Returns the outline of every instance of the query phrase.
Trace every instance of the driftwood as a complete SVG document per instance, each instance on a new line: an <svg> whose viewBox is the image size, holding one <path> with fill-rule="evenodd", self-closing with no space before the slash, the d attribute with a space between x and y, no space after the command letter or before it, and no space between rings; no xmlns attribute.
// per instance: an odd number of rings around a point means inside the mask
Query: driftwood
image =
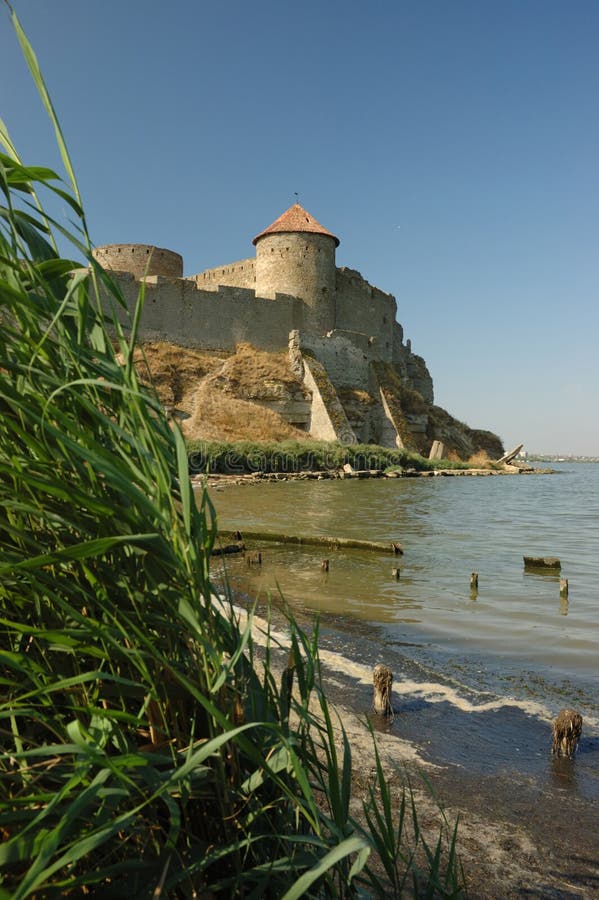
<svg viewBox="0 0 599 900"><path fill-rule="evenodd" d="M552 746L552 753L561 756L572 758L577 748L582 731L583 720L581 715L572 709L563 709L558 714L553 723L552 730L553 737Z"/></svg>
<svg viewBox="0 0 599 900"><path fill-rule="evenodd" d="M387 717L393 717L393 712L391 702L391 698L393 675L391 669L387 666L383 664L378 664L374 667L373 674L373 686L374 686L372 707L375 713Z"/></svg>
<svg viewBox="0 0 599 900"><path fill-rule="evenodd" d="M354 549L382 553L404 554L402 546L399 542L370 541L347 538L340 538L324 536L304 536L267 532L251 532L243 531L243 537L245 541L258 541L284 543L311 546L323 546L333 549ZM230 532L222 531L221 536L229 538L234 534L240 534L240 532Z"/></svg>
<svg viewBox="0 0 599 900"><path fill-rule="evenodd" d="M543 569L549 569L555 571L559 571L561 568L561 562L559 558L555 557L540 557L524 556L523 559L525 568Z"/></svg>

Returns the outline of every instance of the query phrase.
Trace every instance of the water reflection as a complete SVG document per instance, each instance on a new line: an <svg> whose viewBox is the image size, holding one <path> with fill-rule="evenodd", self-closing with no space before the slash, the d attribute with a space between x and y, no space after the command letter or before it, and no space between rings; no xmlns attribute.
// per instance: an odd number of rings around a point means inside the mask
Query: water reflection
<svg viewBox="0 0 599 900"><path fill-rule="evenodd" d="M551 785L559 789L573 790L577 788L578 784L577 768L575 764L575 760L562 757L552 756L549 772Z"/></svg>
<svg viewBox="0 0 599 900"><path fill-rule="evenodd" d="M599 524L585 513L590 508L599 510L599 467L584 466L584 478L557 476L518 478L449 478L269 483L227 489L213 497L221 527L400 541L404 547L399 581L391 572L399 559L390 556L349 552L262 547L264 562L261 573L252 573L251 590L275 591L279 584L287 600L296 604L296 609L319 610L387 626L389 639L440 640L451 650L477 651L501 665L506 654L533 664L584 673L597 684L596 660L599 656L599 629L596 619L596 557L592 544L599 539ZM561 558L563 572L576 587L576 604L558 603L560 574L523 571L523 554L544 556L549 552ZM248 571L242 572L228 559L227 570L248 585ZM468 584L472 571L480 574L480 590L468 592ZM321 572L321 559L330 555L330 572ZM580 515L585 517L585 540L581 542Z"/></svg>

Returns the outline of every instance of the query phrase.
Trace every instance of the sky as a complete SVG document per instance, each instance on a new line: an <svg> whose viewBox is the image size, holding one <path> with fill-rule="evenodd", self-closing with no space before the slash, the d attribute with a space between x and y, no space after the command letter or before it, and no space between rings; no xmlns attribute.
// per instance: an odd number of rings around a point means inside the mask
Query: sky
<svg viewBox="0 0 599 900"><path fill-rule="evenodd" d="M399 319L415 353L424 356L434 381L436 402L468 425L498 432L507 449L522 442L530 452L599 455L599 2L595 0L318 0L168 0L12 0L38 57L73 159L94 243L150 243L182 253L186 275L254 254L251 240L296 200L341 240L336 259L397 298ZM53 134L25 66L7 11L0 7L0 113L25 163L61 168Z"/></svg>

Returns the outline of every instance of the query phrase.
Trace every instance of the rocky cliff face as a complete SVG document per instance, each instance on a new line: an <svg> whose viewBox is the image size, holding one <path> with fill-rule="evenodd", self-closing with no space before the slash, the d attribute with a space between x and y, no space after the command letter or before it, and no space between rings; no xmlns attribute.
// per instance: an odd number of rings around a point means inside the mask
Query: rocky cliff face
<svg viewBox="0 0 599 900"><path fill-rule="evenodd" d="M260 352L248 344L240 344L232 354L194 350L165 343L150 343L137 352L136 365L142 378L153 381L164 406L180 419L184 434L191 439L224 440L263 440L308 439L316 424L313 398L298 354ZM327 389L335 393L334 402L346 426L344 433L361 442L406 447L428 456L433 440L441 441L450 455L464 460L482 453L496 460L504 453L501 439L489 432L475 430L453 418L449 413L434 404L432 379L422 358L408 353L399 364L373 363L370 390L328 384ZM323 388L313 387L321 396Z"/></svg>

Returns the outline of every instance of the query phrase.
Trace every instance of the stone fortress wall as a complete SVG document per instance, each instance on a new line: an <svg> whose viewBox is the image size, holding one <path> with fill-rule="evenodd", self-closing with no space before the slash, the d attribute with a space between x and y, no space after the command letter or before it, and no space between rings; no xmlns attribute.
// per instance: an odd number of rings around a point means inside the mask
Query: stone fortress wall
<svg viewBox="0 0 599 900"><path fill-rule="evenodd" d="M211 290L217 290L219 285L226 284L227 286L247 288L254 291L256 278L255 271L255 258L249 258L243 260L206 270L196 275L189 276L187 280L193 282L198 289Z"/></svg>
<svg viewBox="0 0 599 900"><path fill-rule="evenodd" d="M345 389L363 390L375 398L380 423L371 417L359 426L354 439L368 440L392 433L394 445L403 446L399 431L390 420L376 366L382 364L392 367L406 386L418 390L429 403L433 402L433 385L423 359L412 356L410 345L403 342L403 329L396 320L397 304L393 296L369 284L356 270L336 267L335 250L340 241L296 203L255 239L256 256L208 269L195 275L183 277L183 262L178 253L147 245L109 245L93 251L96 259L116 277L131 313L136 303L141 279L145 284L145 303L138 334L142 341L166 341L199 349L233 351L241 341L267 351L288 349L291 333L295 349L318 363L318 377L310 390L323 393L317 402L326 407L327 397L340 404L335 392ZM328 437L335 426L332 419L326 429L315 429ZM312 379L314 364L306 366L306 378Z"/></svg>
<svg viewBox="0 0 599 900"><path fill-rule="evenodd" d="M112 244L97 248L94 252L94 256L103 267L114 271L131 273L139 279L145 276L160 275L178 278L183 278L183 259L181 255L173 251L149 245L139 244Z"/></svg>

